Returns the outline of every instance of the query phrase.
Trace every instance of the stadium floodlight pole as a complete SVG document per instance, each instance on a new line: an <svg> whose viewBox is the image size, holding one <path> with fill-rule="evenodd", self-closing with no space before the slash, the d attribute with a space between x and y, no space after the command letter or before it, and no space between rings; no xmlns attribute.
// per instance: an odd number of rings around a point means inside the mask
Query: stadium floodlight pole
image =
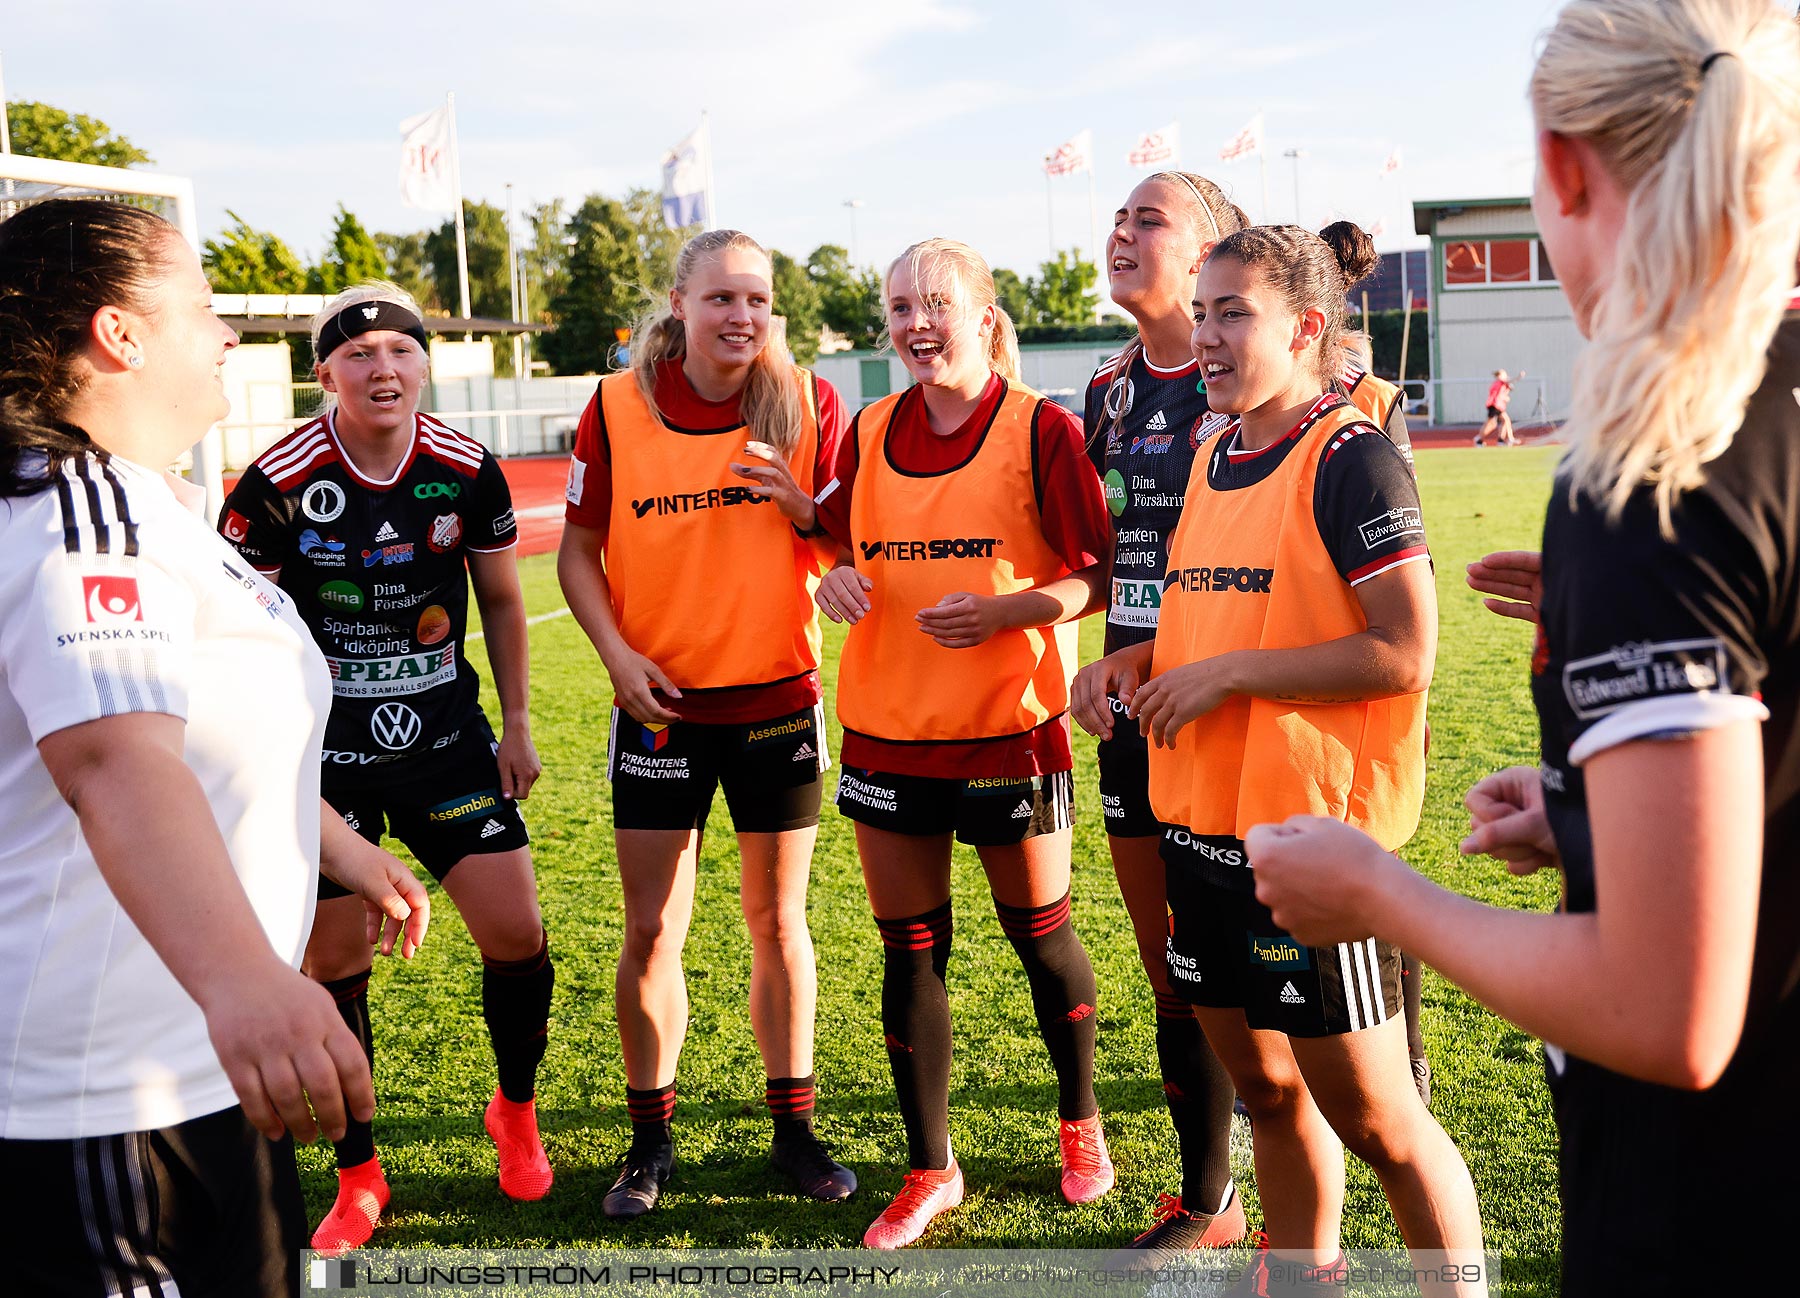
<svg viewBox="0 0 1800 1298"><path fill-rule="evenodd" d="M1293 160L1293 174L1295 213L1295 225L1302 225L1300 207L1300 159L1310 156L1306 149L1297 147L1285 150L1283 156Z"/></svg>
<svg viewBox="0 0 1800 1298"><path fill-rule="evenodd" d="M857 231L857 211L865 206L864 200L857 198L851 198L843 201L842 205L850 211L851 244L849 249L851 270L854 270L857 264L857 252L858 248Z"/></svg>
<svg viewBox="0 0 1800 1298"><path fill-rule="evenodd" d="M454 106L454 92L446 94L449 120L451 171L455 202L454 219L458 262L460 310L464 320L472 317L468 269L462 183L460 172L459 145ZM465 332L464 341L473 341L472 333Z"/></svg>
<svg viewBox="0 0 1800 1298"><path fill-rule="evenodd" d="M1054 207L1052 181L1049 171L1045 171L1047 211L1047 222L1049 242L1049 258L1054 259L1056 252L1056 243L1054 233Z"/></svg>
<svg viewBox="0 0 1800 1298"><path fill-rule="evenodd" d="M515 213L513 197L514 184L508 181L505 185L507 202L506 219L511 321L517 324L520 320L520 299L517 252L515 238ZM516 331L511 334L511 349L515 406L523 408L523 395L521 386L522 346L522 334ZM502 441L510 441L510 420L502 420L500 425Z"/></svg>

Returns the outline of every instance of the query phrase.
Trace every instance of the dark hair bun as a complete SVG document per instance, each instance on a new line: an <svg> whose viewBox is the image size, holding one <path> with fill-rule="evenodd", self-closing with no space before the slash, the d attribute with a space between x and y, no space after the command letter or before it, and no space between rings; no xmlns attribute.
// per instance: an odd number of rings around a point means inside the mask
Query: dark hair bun
<svg viewBox="0 0 1800 1298"><path fill-rule="evenodd" d="M1339 221L1327 226L1319 232L1321 238L1331 249L1343 274L1346 289L1352 288L1370 275L1379 266L1379 259L1370 236L1353 222Z"/></svg>

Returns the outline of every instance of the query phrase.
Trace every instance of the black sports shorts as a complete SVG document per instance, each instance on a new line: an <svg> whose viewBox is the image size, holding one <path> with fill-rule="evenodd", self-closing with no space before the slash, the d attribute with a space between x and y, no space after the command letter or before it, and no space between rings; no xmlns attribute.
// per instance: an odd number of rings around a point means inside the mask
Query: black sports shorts
<svg viewBox="0 0 1800 1298"><path fill-rule="evenodd" d="M1124 705L1109 695L1114 730L1111 738L1100 740L1098 746L1099 788L1106 831L1113 837L1140 837L1161 836L1164 827L1151 809L1149 795L1148 741L1139 730L1137 721L1125 715Z"/></svg>
<svg viewBox="0 0 1800 1298"><path fill-rule="evenodd" d="M180 1293L183 1298L235 1298L298 1294L300 1253L307 1245L307 1223L291 1137L271 1142L235 1106L166 1128L82 1139L0 1140L0 1183L7 1187L7 1207L0 1214L0 1255L7 1259L5 1292L55 1298L102 1298L106 1295Z"/></svg>
<svg viewBox="0 0 1800 1298"><path fill-rule="evenodd" d="M646 830L699 830L706 824L715 791L722 786L735 830L740 833L778 833L817 825L822 798L822 774L830 766L821 704L756 722L720 724L679 721L666 726L645 726L617 707L613 708L607 769L612 788L615 828Z"/></svg>
<svg viewBox="0 0 1800 1298"><path fill-rule="evenodd" d="M1030 777L943 778L887 773L846 766L839 780L836 805L844 816L875 828L912 836L930 836L954 832L958 840L970 846L1006 846L1073 826L1073 773L1066 771Z"/></svg>
<svg viewBox="0 0 1800 1298"><path fill-rule="evenodd" d="M440 883L457 863L469 856L509 852L529 844L529 836L517 802L501 796L495 742L486 722L464 727L452 745L448 763L434 767L431 774L374 788L324 788L323 798L369 842L380 844L384 831L403 843ZM348 891L321 874L318 892L320 901L350 896Z"/></svg>
<svg viewBox="0 0 1800 1298"><path fill-rule="evenodd" d="M1325 947L1307 947L1275 924L1271 914L1252 893L1214 881L1220 869L1244 869L1241 839L1197 835L1172 826L1165 831L1162 848L1170 913L1167 959L1172 989L1191 1003L1210 1008L1243 1008L1249 1026L1303 1038L1341 1035L1379 1025L1403 1013L1399 948L1372 938Z"/></svg>

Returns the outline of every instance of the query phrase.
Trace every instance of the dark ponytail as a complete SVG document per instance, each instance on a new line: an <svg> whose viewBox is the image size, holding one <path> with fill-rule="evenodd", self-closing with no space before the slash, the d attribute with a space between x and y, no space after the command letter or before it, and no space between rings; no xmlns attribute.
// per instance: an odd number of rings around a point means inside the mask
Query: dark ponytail
<svg viewBox="0 0 1800 1298"><path fill-rule="evenodd" d="M89 454L106 459L85 432L63 417L88 380L82 360L95 311L110 305L146 312L154 285L167 274L166 240L179 236L171 224L146 211L106 201L55 199L34 204L0 224L0 498L36 494L68 458Z"/></svg>

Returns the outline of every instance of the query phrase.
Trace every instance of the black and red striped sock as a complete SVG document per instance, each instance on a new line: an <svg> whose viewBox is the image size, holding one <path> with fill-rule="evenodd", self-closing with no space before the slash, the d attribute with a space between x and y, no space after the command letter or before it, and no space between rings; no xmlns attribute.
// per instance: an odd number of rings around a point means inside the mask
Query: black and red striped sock
<svg viewBox="0 0 1800 1298"><path fill-rule="evenodd" d="M633 1131L632 1149L639 1151L656 1151L672 1146L672 1117L676 1104L676 1085L672 1082L665 1086L649 1089L626 1088L627 1107Z"/></svg>
<svg viewBox="0 0 1800 1298"><path fill-rule="evenodd" d="M341 978L324 981L321 985L332 995L342 1019L357 1038L373 1071L374 1049L368 1002L368 985L373 968ZM339 1169L355 1167L367 1162L375 1156L371 1124L348 1115L344 1138L333 1144Z"/></svg>
<svg viewBox="0 0 1800 1298"><path fill-rule="evenodd" d="M933 910L904 919L876 920L884 949L882 1017L885 1040L908 1141L909 1169L946 1169L949 1165L948 1106L951 1053L951 1023L945 979L953 930L951 902L947 901Z"/></svg>
<svg viewBox="0 0 1800 1298"><path fill-rule="evenodd" d="M765 1099L771 1115L776 1140L783 1140L811 1133L815 1100L815 1074L809 1074L803 1077L771 1078L766 1081Z"/></svg>
<svg viewBox="0 0 1800 1298"><path fill-rule="evenodd" d="M502 961L483 958L482 990L483 1010L497 1066L499 1088L505 1099L518 1104L534 1099L536 1074L547 1048L547 1026L554 984L554 965L548 954L546 933L536 954L521 960Z"/></svg>
<svg viewBox="0 0 1800 1298"><path fill-rule="evenodd" d="M1156 993L1155 1041L1163 1088L1177 1139L1181 1166L1183 1206L1190 1212L1214 1213L1224 1205L1230 1185L1229 1145L1234 1089L1230 1076L1207 1041L1190 1004L1176 996Z"/></svg>
<svg viewBox="0 0 1800 1298"><path fill-rule="evenodd" d="M1098 1111L1092 1084L1096 1037L1096 982L1092 966L1070 920L1070 895L1066 893L1058 901L1037 907L1013 907L996 901L996 910L1002 927L1025 968L1040 1031L1059 1081L1059 1116L1065 1120L1088 1119Z"/></svg>

